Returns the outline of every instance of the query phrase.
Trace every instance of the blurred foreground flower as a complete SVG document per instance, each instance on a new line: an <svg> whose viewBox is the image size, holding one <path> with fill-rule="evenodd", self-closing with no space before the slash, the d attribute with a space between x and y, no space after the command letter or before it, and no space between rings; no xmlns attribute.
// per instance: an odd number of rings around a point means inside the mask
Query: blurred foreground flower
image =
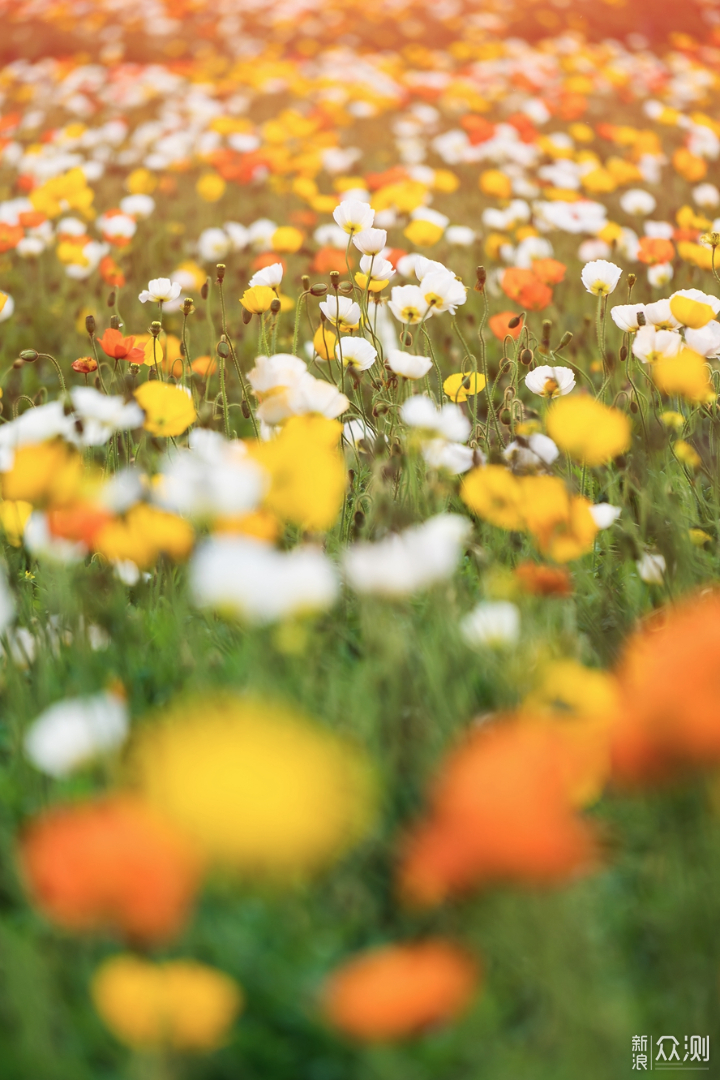
<svg viewBox="0 0 720 1080"><path fill-rule="evenodd" d="M605 464L630 447L631 440L631 427L629 418L618 409L609 407L586 394L558 400L547 413L547 432L557 445L583 464L593 467Z"/></svg>
<svg viewBox="0 0 720 1080"><path fill-rule="evenodd" d="M243 1006L243 994L236 982L225 974L193 961L175 960L157 964L129 955L119 955L106 960L94 974L91 989L95 1007L107 1026L120 1041L135 1049L168 1049L199 1052L213 1050L225 1041L230 1027Z"/></svg>
<svg viewBox="0 0 720 1080"><path fill-rule="evenodd" d="M428 1030L449 1022L466 1009L478 986L480 972L477 962L459 947L441 939L430 939L414 943L391 945L375 948L347 962L329 977L322 991L322 1010L329 1022L345 1034L362 1041L381 1042L421 1035Z"/></svg>
<svg viewBox="0 0 720 1080"><path fill-rule="evenodd" d="M401 892L411 903L437 903L451 895L482 884L504 882L531 885L559 882L591 868L595 857L593 835L589 826L577 815L572 798L570 776L575 781L572 763L577 748L556 729L511 719L477 727L443 763L432 790L430 813L403 841L399 874Z"/></svg>
<svg viewBox="0 0 720 1080"><path fill-rule="evenodd" d="M156 381L148 381L140 386L135 392L136 400L146 414L144 428L153 435L168 437L181 435L195 422L196 413L191 394L182 387Z"/></svg>
<svg viewBox="0 0 720 1080"><path fill-rule="evenodd" d="M372 786L368 763L359 750L279 705L248 699L219 696L179 702L165 710L156 726L145 729L136 754L137 776L150 801L194 838L211 859L227 867L249 872L289 875L313 870L340 854L366 831L371 816Z"/></svg>
<svg viewBox="0 0 720 1080"><path fill-rule="evenodd" d="M325 610L333 605L338 595L338 577L334 565L320 549L307 546L299 547L287 552L278 551L254 540L224 535L206 542L193 558L190 569L190 585L196 605L245 620L250 623L267 623L294 616Z"/></svg>
<svg viewBox="0 0 720 1080"><path fill-rule="evenodd" d="M184 925L199 882L200 864L194 848L177 830L140 799L114 795L91 803L52 809L30 823L20 841L20 864L32 899L48 917L62 927L76 932L116 931L130 939L146 942L163 941L175 935Z"/></svg>
<svg viewBox="0 0 720 1080"><path fill-rule="evenodd" d="M33 723L25 734L24 745L27 756L37 768L54 777L66 776L76 768L100 754L114 750L122 744L127 735L129 722L128 709L124 699L112 693L105 692L98 695L60 701L46 709Z"/></svg>

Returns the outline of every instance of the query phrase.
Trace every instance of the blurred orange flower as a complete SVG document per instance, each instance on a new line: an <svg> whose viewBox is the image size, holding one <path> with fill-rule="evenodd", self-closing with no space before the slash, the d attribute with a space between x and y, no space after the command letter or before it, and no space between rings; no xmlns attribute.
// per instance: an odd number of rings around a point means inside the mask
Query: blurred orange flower
<svg viewBox="0 0 720 1080"><path fill-rule="evenodd" d="M675 255L675 248L671 241L666 239L644 236L640 238L637 258L642 262L649 265L653 265L672 261Z"/></svg>
<svg viewBox="0 0 720 1080"><path fill-rule="evenodd" d="M118 930L129 938L149 942L172 938L185 924L199 881L200 867L196 853L187 840L139 799L116 796L89 803L52 809L30 823L21 840L19 860L32 899L48 918L65 928L78 931Z"/></svg>
<svg viewBox="0 0 720 1080"><path fill-rule="evenodd" d="M351 960L332 974L325 984L322 995L323 1012L331 1024L357 1040L381 1042L421 1034L427 1029L452 1019L466 1008L478 984L479 970L477 963L461 948L440 939L432 939L410 944L389 945L371 950Z"/></svg>
<svg viewBox="0 0 720 1080"><path fill-rule="evenodd" d="M660 780L684 767L716 766L720 761L720 710L718 706L718 683L720 668L720 594L716 591L708 595L689 599L675 608L658 613L629 639L619 671L624 706L614 730L612 745L613 776L620 783L642 783Z"/></svg>
<svg viewBox="0 0 720 1080"><path fill-rule="evenodd" d="M514 328L509 328L509 323L514 319L518 318L518 313L510 311L504 311L494 315L489 319L488 324L493 334L501 341L507 336L511 336L515 341L519 336L523 327L523 322L522 317Z"/></svg>
<svg viewBox="0 0 720 1080"><path fill-rule="evenodd" d="M558 728L510 719L475 728L463 744L443 762L431 794L429 815L413 828L402 844L399 880L401 892L411 903L432 904L481 884L502 881L533 885L561 881L590 868L595 858L593 832L574 810L569 756L577 750Z"/></svg>

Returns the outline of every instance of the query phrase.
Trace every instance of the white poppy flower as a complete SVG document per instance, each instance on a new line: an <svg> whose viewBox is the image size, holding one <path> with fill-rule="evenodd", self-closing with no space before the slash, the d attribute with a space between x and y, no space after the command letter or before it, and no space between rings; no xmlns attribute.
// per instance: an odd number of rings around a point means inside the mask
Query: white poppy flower
<svg viewBox="0 0 720 1080"><path fill-rule="evenodd" d="M571 392L576 382L574 372L570 368L563 366L551 366L543 365L535 368L527 374L524 381L530 391L540 396L548 398L554 398L565 395Z"/></svg>
<svg viewBox="0 0 720 1080"><path fill-rule="evenodd" d="M687 298L711 307L716 316L720 311L720 298L702 291L694 288L675 291L671 296L670 301L677 297Z"/></svg>
<svg viewBox="0 0 720 1080"><path fill-rule="evenodd" d="M375 213L368 204L357 199L345 199L334 209L333 216L335 222L348 234L352 236L365 230L371 229L374 222Z"/></svg>
<svg viewBox="0 0 720 1080"><path fill-rule="evenodd" d="M620 205L624 212L630 215L644 216L652 212L656 208L657 202L653 195L642 189L629 189L623 193L620 199Z"/></svg>
<svg viewBox="0 0 720 1080"><path fill-rule="evenodd" d="M279 287L282 281L284 270L282 262L278 262L264 268L256 272L250 279L248 283L249 287L261 286L265 286L276 289Z"/></svg>
<svg viewBox="0 0 720 1080"><path fill-rule="evenodd" d="M629 332L635 332L641 328L637 318L639 313L645 314L645 307L642 303L634 304L631 303L614 306L610 311L610 315L613 321L622 331Z"/></svg>
<svg viewBox="0 0 720 1080"><path fill-rule="evenodd" d="M439 408L425 395L414 395L406 400L401 407L401 419L410 427L434 434L452 442L463 442L469 437L471 429L470 422L458 404L448 403Z"/></svg>
<svg viewBox="0 0 720 1080"><path fill-rule="evenodd" d="M648 267L647 272L648 283L654 288L662 288L669 284L674 275L674 268L671 262L659 263Z"/></svg>
<svg viewBox="0 0 720 1080"><path fill-rule="evenodd" d="M334 565L321 550L310 546L298 547L288 552L282 552L262 543L238 537L222 536L209 540L198 549L190 563L190 588L195 605L233 616L253 624L271 623L282 619L328 609L335 603L338 592L338 578Z"/></svg>
<svg viewBox="0 0 720 1080"><path fill-rule="evenodd" d="M677 355L682 346L682 339L680 334L673 330L659 330L647 325L640 328L633 341L632 350L633 354L644 363L651 363L662 357L671 357Z"/></svg>
<svg viewBox="0 0 720 1080"><path fill-rule="evenodd" d="M666 570L666 562L663 555L647 552L636 562L639 577L646 583L659 585L663 583Z"/></svg>
<svg viewBox="0 0 720 1080"><path fill-rule="evenodd" d="M139 295L139 299L143 304L149 301L159 303L174 300L179 297L181 290L181 286L178 282L173 282L168 278L151 279L147 289L142 291Z"/></svg>
<svg viewBox="0 0 720 1080"><path fill-rule="evenodd" d="M464 304L467 298L467 288L450 271L428 273L422 279L420 287L426 303L433 314L448 312L454 315L458 306Z"/></svg>
<svg viewBox="0 0 720 1080"><path fill-rule="evenodd" d="M129 728L129 715L126 701L114 694L106 692L91 696L60 701L46 709L31 725L24 737L25 753L35 767L46 774L58 778L65 777L77 768L100 755L117 749L126 739Z"/></svg>
<svg viewBox="0 0 720 1080"><path fill-rule="evenodd" d="M468 519L456 514L440 514L419 525L413 526L399 533L395 533L376 543L360 543L352 545L346 551L343 562L345 574L349 584L357 592L397 598L411 595L450 577L456 568L466 539L472 527Z"/></svg>
<svg viewBox="0 0 720 1080"><path fill-rule="evenodd" d="M520 636L520 611L516 605L508 601L486 601L479 604L461 620L460 626L461 636L470 647L502 647L516 644Z"/></svg>
<svg viewBox="0 0 720 1080"><path fill-rule="evenodd" d="M714 358L720 356L720 323L713 319L700 329L686 329L685 334L686 344L697 353L708 358Z"/></svg>
<svg viewBox="0 0 720 1080"><path fill-rule="evenodd" d="M509 464L514 471L536 470L542 468L546 468L553 464L559 455L559 449L551 438L541 433L535 433L527 437L518 438L509 444L503 452L503 457Z"/></svg>
<svg viewBox="0 0 720 1080"><path fill-rule="evenodd" d="M360 337L346 337L336 345L336 358L346 366L361 371L369 369L377 358L377 352L370 342Z"/></svg>
<svg viewBox="0 0 720 1080"><path fill-rule="evenodd" d="M363 255L370 256L375 256L380 254L386 246L387 242L387 231L384 229L372 228L368 228L353 235L353 244Z"/></svg>
<svg viewBox="0 0 720 1080"><path fill-rule="evenodd" d="M390 349L387 355L387 363L393 372L405 378L414 380L422 378L428 373L432 366L432 361L429 357L408 353L398 349Z"/></svg>
<svg viewBox="0 0 720 1080"><path fill-rule="evenodd" d="M404 324L418 324L428 313L428 304L420 286L410 285L396 286L391 290L391 297L388 305L392 313L398 321Z"/></svg>
<svg viewBox="0 0 720 1080"><path fill-rule="evenodd" d="M678 329L681 325L672 313L670 306L670 301L667 297L649 304L644 305L644 312L647 325L653 326L656 330L671 330Z"/></svg>
<svg viewBox="0 0 720 1080"><path fill-rule="evenodd" d="M586 264L581 273L581 279L587 291L598 296L606 296L613 292L617 285L622 274L622 269L615 264L603 259L597 259Z"/></svg>
<svg viewBox="0 0 720 1080"><path fill-rule="evenodd" d="M622 511L622 507L617 507L609 503L605 502L592 505L590 508L590 513L593 518L598 529L608 529L621 515Z"/></svg>
<svg viewBox="0 0 720 1080"><path fill-rule="evenodd" d="M324 302L320 303L320 309L329 321L341 331L355 329L360 322L361 312L359 305L348 297L330 294Z"/></svg>
<svg viewBox="0 0 720 1080"><path fill-rule="evenodd" d="M466 472L475 465L484 463L484 455L461 443L441 438L436 438L422 443L422 454L425 461L431 468L444 471L453 475L460 475Z"/></svg>

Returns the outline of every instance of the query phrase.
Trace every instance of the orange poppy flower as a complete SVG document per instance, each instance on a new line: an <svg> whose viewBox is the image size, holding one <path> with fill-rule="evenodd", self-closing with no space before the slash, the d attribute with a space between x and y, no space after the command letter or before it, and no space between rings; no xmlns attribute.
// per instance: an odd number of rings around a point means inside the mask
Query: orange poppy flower
<svg viewBox="0 0 720 1080"><path fill-rule="evenodd" d="M325 275L332 271L336 271L342 274L347 273L347 268L345 252L335 248L326 246L319 249L315 255L311 267L312 272ZM350 257L350 265L353 266L353 261Z"/></svg>
<svg viewBox="0 0 720 1080"><path fill-rule="evenodd" d="M527 561L519 564L515 570L515 577L523 590L531 595L552 596L568 596L572 594L572 581L569 571L564 568L545 565Z"/></svg>
<svg viewBox="0 0 720 1080"><path fill-rule="evenodd" d="M542 310L552 302L552 291L550 287L539 280L532 270L517 268L507 268L502 276L501 287L507 296L527 310L538 311Z"/></svg>
<svg viewBox="0 0 720 1080"><path fill-rule="evenodd" d="M124 286L126 282L125 276L122 270L111 256L105 256L100 260L99 267L99 271L102 279L105 284L112 288L120 288Z"/></svg>
<svg viewBox="0 0 720 1080"><path fill-rule="evenodd" d="M648 265L652 265L671 262L675 255L675 248L671 241L666 239L643 236L639 240L638 260Z"/></svg>
<svg viewBox="0 0 720 1080"><path fill-rule="evenodd" d="M703 597L694 597L654 618L629 640L619 671L625 707L615 727L612 742L613 777L620 783L634 784L661 780L683 768L715 766L720 762L720 710L718 706L718 672L720 668L720 593L715 592Z"/></svg>
<svg viewBox="0 0 720 1080"><path fill-rule="evenodd" d="M561 262L552 258L534 259L532 266L532 271L539 280L544 284L549 286L563 282L567 267Z"/></svg>
<svg viewBox="0 0 720 1080"><path fill-rule="evenodd" d="M506 336L510 336L516 341L519 336L523 327L523 321L521 318L516 326L510 329L509 322L518 317L518 313L510 311L504 311L494 315L488 320L488 324L492 332L499 340L503 341Z"/></svg>
<svg viewBox="0 0 720 1080"><path fill-rule="evenodd" d="M15 248L19 242L24 236L24 231L21 225L11 225L4 223L0 223L0 254Z"/></svg>
<svg viewBox="0 0 720 1080"><path fill-rule="evenodd" d="M50 509L47 513L47 519L49 531L53 536L77 542L82 542L88 547L92 547L96 537L102 528L113 519L110 512L102 508L88 504L79 504L75 506Z"/></svg>
<svg viewBox="0 0 720 1080"><path fill-rule="evenodd" d="M108 328L101 337L96 338L98 342L107 356L116 359L124 359L131 363L142 364L145 359L144 349L135 347L135 336L124 337L119 330Z"/></svg>
<svg viewBox="0 0 720 1080"><path fill-rule="evenodd" d="M574 810L570 787L572 744L557 727L540 726L512 718L475 728L464 743L442 765L431 796L430 814L409 833L402 845L399 878L401 893L411 902L429 905L484 883L504 881L530 885L560 881L589 868L594 856L593 833Z"/></svg>
<svg viewBox="0 0 720 1080"><path fill-rule="evenodd" d="M186 839L138 799L125 796L116 796L89 803L52 809L33 821L25 832L20 845L20 864L32 899L47 917L61 926L77 932L103 930L119 931L130 938L148 942L165 940L175 935L184 925L199 882L199 861Z"/></svg>
<svg viewBox="0 0 720 1080"><path fill-rule="evenodd" d="M87 374L96 371L98 366L97 361L92 357L81 357L74 361L71 366L73 370L79 373Z"/></svg>
<svg viewBox="0 0 720 1080"><path fill-rule="evenodd" d="M252 263L252 270L257 271L277 263L282 263L284 274L287 270L287 262L276 251L267 251L259 254L255 257Z"/></svg>
<svg viewBox="0 0 720 1080"><path fill-rule="evenodd" d="M334 1027L355 1038L365 1041L383 1042L419 1034L429 1028L452 1019L466 1008L478 984L479 968L475 960L458 947L440 939L430 939L410 944L397 944L373 949L351 960L330 976L323 989L322 1006L325 1016Z"/></svg>

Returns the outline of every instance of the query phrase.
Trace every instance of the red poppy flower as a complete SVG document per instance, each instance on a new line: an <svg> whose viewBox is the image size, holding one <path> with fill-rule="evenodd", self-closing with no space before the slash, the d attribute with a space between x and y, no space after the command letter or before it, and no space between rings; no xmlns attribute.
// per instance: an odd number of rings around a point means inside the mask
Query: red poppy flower
<svg viewBox="0 0 720 1080"><path fill-rule="evenodd" d="M134 347L135 337L125 337L117 330L110 328L104 332L103 336L97 339L107 356L116 359L125 359L131 363L143 363L145 358L144 349Z"/></svg>

